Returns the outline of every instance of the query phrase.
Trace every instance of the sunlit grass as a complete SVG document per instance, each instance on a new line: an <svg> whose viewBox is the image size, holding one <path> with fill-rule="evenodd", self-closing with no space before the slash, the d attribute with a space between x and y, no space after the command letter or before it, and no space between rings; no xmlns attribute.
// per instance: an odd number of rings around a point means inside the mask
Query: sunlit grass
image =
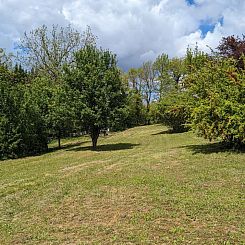
<svg viewBox="0 0 245 245"><path fill-rule="evenodd" d="M244 234L245 193L244 189L245 157L244 153L221 150L218 144L211 144L200 138L195 137L191 132L179 134L169 134L163 126L158 125L130 129L107 137L100 137L98 151L92 151L89 137L64 140L62 149L53 151L44 155L0 162L0 244L244 244L245 239ZM52 142L53 147L57 146Z"/></svg>

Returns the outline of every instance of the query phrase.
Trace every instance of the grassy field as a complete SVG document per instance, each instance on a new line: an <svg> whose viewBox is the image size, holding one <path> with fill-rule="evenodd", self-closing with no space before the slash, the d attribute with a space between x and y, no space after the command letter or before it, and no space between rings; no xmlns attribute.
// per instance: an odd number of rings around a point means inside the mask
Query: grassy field
<svg viewBox="0 0 245 245"><path fill-rule="evenodd" d="M179 134L170 134L161 124L131 129L105 137L100 137L98 151L91 151L90 144L90 139L86 137L63 141L64 149L56 150L44 155L0 162L0 244L134 244L245 244L245 154L222 149L219 144L212 144L195 136L191 132Z"/></svg>

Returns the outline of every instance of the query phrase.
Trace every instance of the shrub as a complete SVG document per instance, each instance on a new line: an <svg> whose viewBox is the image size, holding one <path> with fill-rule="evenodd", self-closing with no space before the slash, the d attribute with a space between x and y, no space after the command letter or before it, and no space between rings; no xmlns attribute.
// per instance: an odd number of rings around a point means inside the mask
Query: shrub
<svg viewBox="0 0 245 245"><path fill-rule="evenodd" d="M245 143L245 74L244 70L238 70L235 60L230 59L213 59L207 63L199 70L192 74L192 84L190 89L192 94L196 97L196 105L192 113L192 125L194 129L196 129L199 134L210 140L219 138L226 143L235 147L239 147Z"/></svg>
<svg viewBox="0 0 245 245"><path fill-rule="evenodd" d="M172 129L173 132L183 132L188 130L188 120L190 116L190 107L187 95L187 93L182 91L173 91L166 96L159 102L158 107L158 113L159 121L161 122L165 125Z"/></svg>

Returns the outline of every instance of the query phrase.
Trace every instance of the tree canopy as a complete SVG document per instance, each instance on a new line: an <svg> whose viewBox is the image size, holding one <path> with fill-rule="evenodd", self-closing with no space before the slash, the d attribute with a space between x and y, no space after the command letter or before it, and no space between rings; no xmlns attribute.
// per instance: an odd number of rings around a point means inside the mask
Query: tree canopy
<svg viewBox="0 0 245 245"><path fill-rule="evenodd" d="M109 51L100 49L93 45L87 45L75 54L74 66L66 69L66 78L71 88L79 91L82 95L81 99L83 108L81 112L81 123L86 130L88 130L91 136L94 149L96 146L101 129L110 127L114 119L119 116L120 112L125 103L125 95L124 88L120 74L120 71L117 66L116 56Z"/></svg>

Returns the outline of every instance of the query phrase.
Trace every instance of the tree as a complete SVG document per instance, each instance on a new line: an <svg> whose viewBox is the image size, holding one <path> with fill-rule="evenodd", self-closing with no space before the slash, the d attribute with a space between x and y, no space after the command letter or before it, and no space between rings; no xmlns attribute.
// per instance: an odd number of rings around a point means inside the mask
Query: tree
<svg viewBox="0 0 245 245"><path fill-rule="evenodd" d="M38 71L55 80L57 80L63 71L63 65L72 63L74 59L74 53L83 47L85 42L93 42L93 35L92 37L89 27L86 32L82 35L77 31L73 29L70 25L64 28L57 25L53 25L50 31L47 26L44 25L33 30L28 33L25 32L23 37L19 46L20 50L20 56L21 60L25 62L27 66Z"/></svg>
<svg viewBox="0 0 245 245"><path fill-rule="evenodd" d="M81 123L90 133L92 140L92 145L94 149L96 148L99 135L101 129L110 127L114 119L117 118L120 113L120 109L125 106L125 94L120 72L117 66L116 56L107 50L98 49L95 45L89 44L75 54L75 58L74 67L66 67L66 79L71 88L79 91L82 97L81 99L83 106L81 113Z"/></svg>
<svg viewBox="0 0 245 245"><path fill-rule="evenodd" d="M191 119L193 128L201 135L210 140L217 139L217 138L230 145L235 147L239 147L245 144L245 72L237 67L237 60L217 57L216 58L208 61L201 69L197 70L188 78L191 85L189 89L191 94L195 97L195 106L192 112Z"/></svg>
<svg viewBox="0 0 245 245"><path fill-rule="evenodd" d="M156 70L152 62L149 62L151 61L143 63L143 64L139 71L139 78L140 80L142 97L144 101L146 104L146 109L148 116L147 123L150 124L149 111L150 113L150 105L153 99L155 99L156 94L157 90L157 86L156 75L157 75Z"/></svg>
<svg viewBox="0 0 245 245"><path fill-rule="evenodd" d="M223 37L218 47L217 47L219 55L226 58L233 58L238 61L237 63L237 67L241 69L244 69L244 64L242 56L244 56L245 54L245 35L242 36L242 38L236 37L233 35L234 36Z"/></svg>
<svg viewBox="0 0 245 245"><path fill-rule="evenodd" d="M157 114L158 120L168 127L173 131L171 132L177 133L187 131L189 128L187 124L190 117L191 106L190 105L190 99L187 92L183 91L179 89L174 89L171 91L163 97L161 101L158 102Z"/></svg>
<svg viewBox="0 0 245 245"><path fill-rule="evenodd" d="M71 89L67 84L63 83L55 84L52 80L45 78L41 78L37 77L32 83L30 88L31 92L32 99L38 107L41 115L45 123L46 128L46 132L50 137L58 139L58 147L61 148L61 137L65 136L70 132L72 132L75 128L77 116L79 108L79 99L80 95L75 91L71 90Z"/></svg>
<svg viewBox="0 0 245 245"><path fill-rule="evenodd" d="M185 69L183 59L179 58L172 58L169 63L169 73L171 77L175 83L176 86L178 86L180 85L181 77L182 79L185 73Z"/></svg>
<svg viewBox="0 0 245 245"><path fill-rule="evenodd" d="M197 44L194 50L188 47L184 59L184 65L185 73L187 76L193 72L194 72L199 69L201 69L204 65L210 58L205 52L199 50Z"/></svg>
<svg viewBox="0 0 245 245"><path fill-rule="evenodd" d="M0 158L4 158L21 156L29 154L33 154L43 152L47 150L47 140L46 129L44 121L40 113L39 107L37 105L32 99L31 95L30 88L22 84L14 84L10 81L6 80L0 78Z"/></svg>
<svg viewBox="0 0 245 245"><path fill-rule="evenodd" d="M128 78L129 88L131 88L131 89L136 91L136 93L141 93L142 91L142 82L141 84L142 80L140 78L141 69L139 69L131 68L130 70L129 68L128 74Z"/></svg>
<svg viewBox="0 0 245 245"><path fill-rule="evenodd" d="M12 53L7 54L3 48L0 48L0 66L5 66L6 68L10 68L12 67L12 63L13 55Z"/></svg>
<svg viewBox="0 0 245 245"><path fill-rule="evenodd" d="M172 70L173 70L172 60L170 59L169 58L167 54L163 54L159 56L158 56L153 65L155 70L156 70L157 77L156 79L158 83L158 88L159 100L160 100L173 89L176 85L176 81L173 79L172 74L172 73L176 73L170 70L172 67Z"/></svg>
<svg viewBox="0 0 245 245"><path fill-rule="evenodd" d="M142 101L142 98L138 91L132 90L130 90L127 97L127 107L126 105L127 113L127 127L133 127L141 125L144 125L147 121L146 109Z"/></svg>
<svg viewBox="0 0 245 245"><path fill-rule="evenodd" d="M20 83L24 84L25 83L30 82L31 78L29 73L25 70L22 68L21 64L18 64L16 63L13 70L13 77L12 79L14 84Z"/></svg>

